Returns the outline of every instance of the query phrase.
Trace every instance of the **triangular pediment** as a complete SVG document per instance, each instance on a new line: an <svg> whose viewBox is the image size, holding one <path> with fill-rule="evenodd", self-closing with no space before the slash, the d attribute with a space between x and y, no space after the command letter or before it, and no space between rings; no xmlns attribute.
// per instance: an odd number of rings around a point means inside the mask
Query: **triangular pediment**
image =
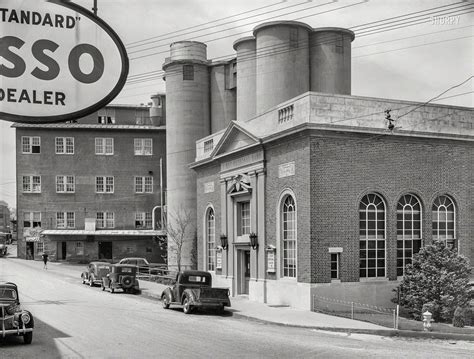
<svg viewBox="0 0 474 359"><path fill-rule="evenodd" d="M255 136L247 129L243 125L234 121L229 124L227 129L215 148L212 155L213 156L221 155L227 153L231 153L241 148L244 148L260 143L260 140Z"/></svg>

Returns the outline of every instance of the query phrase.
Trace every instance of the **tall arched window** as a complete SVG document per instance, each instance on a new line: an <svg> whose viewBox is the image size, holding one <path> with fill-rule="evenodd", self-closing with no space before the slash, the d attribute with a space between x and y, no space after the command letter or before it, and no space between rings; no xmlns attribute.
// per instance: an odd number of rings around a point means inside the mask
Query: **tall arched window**
<svg viewBox="0 0 474 359"><path fill-rule="evenodd" d="M455 228L455 208L454 203L451 198L445 195L443 195L436 198L433 203L432 210L432 228L433 240L443 241L446 243L453 243L456 237Z"/></svg>
<svg viewBox="0 0 474 359"><path fill-rule="evenodd" d="M283 277L296 278L296 206L294 198L289 195L284 198L282 209L281 224L283 244Z"/></svg>
<svg viewBox="0 0 474 359"><path fill-rule="evenodd" d="M411 263L413 255L419 251L421 247L421 239L422 234L421 227L421 205L418 199L414 196L410 194L406 194L399 199L397 206L397 276L403 276L406 266Z"/></svg>
<svg viewBox="0 0 474 359"><path fill-rule="evenodd" d="M206 240L207 246L206 244L207 254L207 270L211 271L215 271L215 219L214 210L211 208L209 208L206 219Z"/></svg>
<svg viewBox="0 0 474 359"><path fill-rule="evenodd" d="M385 277L385 217L385 205L381 197L376 194L372 193L363 197L360 203L359 208L360 238L360 278L379 277Z"/></svg>

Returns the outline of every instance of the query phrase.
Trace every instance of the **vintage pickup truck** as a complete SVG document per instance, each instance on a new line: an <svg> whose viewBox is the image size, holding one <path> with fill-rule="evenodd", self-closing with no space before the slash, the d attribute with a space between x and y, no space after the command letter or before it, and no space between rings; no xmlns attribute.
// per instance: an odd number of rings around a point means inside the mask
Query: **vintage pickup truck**
<svg viewBox="0 0 474 359"><path fill-rule="evenodd" d="M212 308L217 309L221 314L225 306L230 307L231 305L229 297L229 289L225 288L212 288L212 277L210 273L205 271L187 270L178 273L176 279L175 284L171 287L166 288L163 292L161 298L163 307L167 309L172 305L182 306L185 314L190 314L196 308Z"/></svg>

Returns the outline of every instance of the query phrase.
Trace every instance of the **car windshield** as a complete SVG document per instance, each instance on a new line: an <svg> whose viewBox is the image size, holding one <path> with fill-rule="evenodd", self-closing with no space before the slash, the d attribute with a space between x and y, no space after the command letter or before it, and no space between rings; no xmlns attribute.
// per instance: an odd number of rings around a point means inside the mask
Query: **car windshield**
<svg viewBox="0 0 474 359"><path fill-rule="evenodd" d="M15 290L8 288L0 288L0 301L1 299L8 300L16 300L17 298L17 294Z"/></svg>

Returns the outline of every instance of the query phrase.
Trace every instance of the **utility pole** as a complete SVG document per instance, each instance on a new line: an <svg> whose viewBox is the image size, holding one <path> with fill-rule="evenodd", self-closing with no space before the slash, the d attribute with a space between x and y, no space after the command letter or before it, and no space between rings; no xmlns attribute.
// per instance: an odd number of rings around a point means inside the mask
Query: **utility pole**
<svg viewBox="0 0 474 359"><path fill-rule="evenodd" d="M161 212L161 229L164 229L164 215L163 196L163 167L162 158L160 158L160 200Z"/></svg>
<svg viewBox="0 0 474 359"><path fill-rule="evenodd" d="M94 0L93 2L93 6L92 11L93 9L94 15L98 16L97 15L97 9L98 11L97 4L97 0Z"/></svg>

